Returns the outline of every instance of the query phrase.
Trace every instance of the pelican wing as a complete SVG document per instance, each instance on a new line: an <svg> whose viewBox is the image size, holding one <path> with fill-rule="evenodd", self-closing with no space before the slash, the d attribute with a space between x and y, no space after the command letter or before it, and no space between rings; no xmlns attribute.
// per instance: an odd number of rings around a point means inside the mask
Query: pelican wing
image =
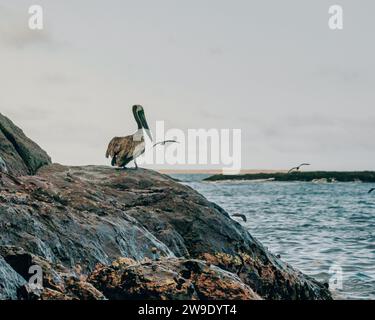
<svg viewBox="0 0 375 320"><path fill-rule="evenodd" d="M108 158L110 156L112 158L118 154L120 150L120 142L121 138L119 137L114 137L110 142L107 148L106 154L106 158Z"/></svg>
<svg viewBox="0 0 375 320"><path fill-rule="evenodd" d="M120 167L125 165L140 155L144 152L144 139L134 139L133 135L124 137L117 137L113 138L109 144L106 154L107 157L110 156L112 157L112 164Z"/></svg>
<svg viewBox="0 0 375 320"><path fill-rule="evenodd" d="M116 155L117 160L116 161L116 166L120 166L124 165L132 160L134 156L134 153L137 142L133 140L133 136L127 136L120 140L119 144L118 145L119 151Z"/></svg>

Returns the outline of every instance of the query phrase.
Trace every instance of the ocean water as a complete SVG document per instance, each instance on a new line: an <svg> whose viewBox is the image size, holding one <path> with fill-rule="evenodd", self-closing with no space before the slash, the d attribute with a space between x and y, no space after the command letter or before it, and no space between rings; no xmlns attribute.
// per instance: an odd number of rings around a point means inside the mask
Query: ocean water
<svg viewBox="0 0 375 320"><path fill-rule="evenodd" d="M319 184L307 182L238 182L234 181L220 182L205 182L201 181L208 175L188 175L176 174L171 176L192 187L209 199L223 207L229 214L242 213L248 218L246 223L236 218L245 228L273 253L281 255L281 259L320 281L329 282L335 287L333 291L334 297L344 299L375 299L375 193L368 194L368 190L374 186L364 183L345 183Z"/></svg>

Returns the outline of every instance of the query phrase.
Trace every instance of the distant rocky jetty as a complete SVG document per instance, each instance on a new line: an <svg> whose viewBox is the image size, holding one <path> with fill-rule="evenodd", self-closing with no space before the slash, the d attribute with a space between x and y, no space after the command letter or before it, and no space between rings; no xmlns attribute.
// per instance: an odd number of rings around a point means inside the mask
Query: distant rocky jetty
<svg viewBox="0 0 375 320"><path fill-rule="evenodd" d="M250 180L280 181L284 182L293 181L318 182L364 182L375 183L375 171L364 171L354 172L344 171L313 171L299 172L293 171L295 172L287 173L280 172L278 173L258 173L250 174L228 175L213 175L204 179L204 181L213 181L236 180Z"/></svg>
<svg viewBox="0 0 375 320"><path fill-rule="evenodd" d="M0 173L0 299L168 299L332 299L326 286L295 269L269 252L238 223L232 220L224 210L189 187L181 184L166 176L150 170L118 170L108 167L97 166L71 167L52 164L47 154L28 138L8 119L1 115L0 122L1 155L7 166L9 173ZM43 287L34 287L29 284L31 266L39 266L43 271Z"/></svg>

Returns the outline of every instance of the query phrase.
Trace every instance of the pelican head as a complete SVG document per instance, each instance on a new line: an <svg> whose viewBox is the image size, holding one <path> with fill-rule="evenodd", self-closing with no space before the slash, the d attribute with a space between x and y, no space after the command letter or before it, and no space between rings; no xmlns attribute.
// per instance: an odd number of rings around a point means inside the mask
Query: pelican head
<svg viewBox="0 0 375 320"><path fill-rule="evenodd" d="M132 107L134 117L138 125L138 129L143 129L149 137L151 141L153 140L152 135L145 117L145 115L143 107L140 105L134 105L133 108Z"/></svg>

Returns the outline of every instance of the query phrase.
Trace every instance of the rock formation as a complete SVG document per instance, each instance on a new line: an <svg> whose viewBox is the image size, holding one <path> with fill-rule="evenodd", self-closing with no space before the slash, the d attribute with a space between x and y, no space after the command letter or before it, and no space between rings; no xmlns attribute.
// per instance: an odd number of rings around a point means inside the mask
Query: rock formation
<svg viewBox="0 0 375 320"><path fill-rule="evenodd" d="M51 164L51 160L47 153L25 135L21 129L14 125L12 121L0 113L0 156L6 164L8 170L12 175L19 176L17 175L35 174L38 169L44 165Z"/></svg>
<svg viewBox="0 0 375 320"><path fill-rule="evenodd" d="M0 155L6 163L10 174L0 173L0 299L163 299L330 299L331 295L324 285L296 270L269 252L238 223L233 220L224 210L189 187L181 184L169 177L150 170L120 170L102 166L69 167L51 163L48 155L29 139L7 118L0 116ZM43 270L43 288L37 290L28 283L30 278L29 267L38 264Z"/></svg>

